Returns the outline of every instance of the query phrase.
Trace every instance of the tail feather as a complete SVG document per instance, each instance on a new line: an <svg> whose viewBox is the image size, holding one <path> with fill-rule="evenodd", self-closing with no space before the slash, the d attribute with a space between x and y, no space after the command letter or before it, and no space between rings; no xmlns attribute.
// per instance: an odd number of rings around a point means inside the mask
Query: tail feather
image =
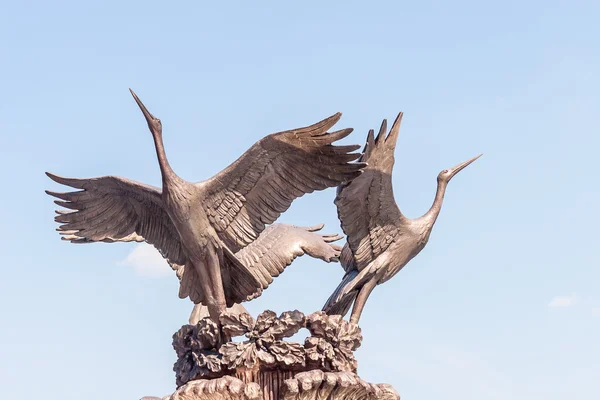
<svg viewBox="0 0 600 400"><path fill-rule="evenodd" d="M346 290L348 285L354 284L353 280L358 276L359 272L356 270L350 270L345 275L341 282L327 301L322 310L329 315L339 315L343 316L347 314L358 294L358 290L357 289L349 291Z"/></svg>
<svg viewBox="0 0 600 400"><path fill-rule="evenodd" d="M200 284L200 279L197 272L192 264L188 263L184 268L179 267L175 272L180 280L179 297L183 299L187 297L195 304L203 303L205 299L204 292ZM171 267L175 269L176 264L171 264Z"/></svg>
<svg viewBox="0 0 600 400"><path fill-rule="evenodd" d="M224 279L226 276L228 281L224 283L227 303L227 307L232 307L234 304L243 302L248 300L258 292L262 291L262 285L257 279L248 266L244 265L226 246L222 246L224 263L224 267L221 272Z"/></svg>
<svg viewBox="0 0 600 400"><path fill-rule="evenodd" d="M339 301L330 306L328 309L324 310L328 315L339 315L344 316L348 313L358 294L358 291L354 291L349 293L345 296Z"/></svg>

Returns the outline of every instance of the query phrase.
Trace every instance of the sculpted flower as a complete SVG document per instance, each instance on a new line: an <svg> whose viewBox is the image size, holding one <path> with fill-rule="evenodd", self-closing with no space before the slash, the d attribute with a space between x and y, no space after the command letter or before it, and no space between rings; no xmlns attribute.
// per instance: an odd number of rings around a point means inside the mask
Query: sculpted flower
<svg viewBox="0 0 600 400"><path fill-rule="evenodd" d="M273 311L265 311L259 315L255 322L249 314L222 314L221 321L224 331L231 336L240 336L245 334L248 340L236 343L227 343L220 347L220 352L223 356L222 361L230 369L241 367L251 368L259 362L263 365L270 367L278 366L286 368L305 365L304 348L300 344L284 342L284 338L292 336L304 327L305 319L304 315L299 311L285 312L278 317Z"/></svg>
<svg viewBox="0 0 600 400"><path fill-rule="evenodd" d="M220 327L209 318L202 319L197 325L185 325L173 337L173 344L178 356L178 360L174 367L177 375L177 385L181 385L195 379L210 379L222 376L236 369L253 369L257 367L271 369L291 370L318 369L335 372L354 372L358 365L352 353L360 346L362 338L360 328L356 325L343 320L341 316L329 316L322 312L314 313L306 317L299 311L284 312L279 317L272 311L264 311L255 320L247 313L224 313L220 318ZM304 345L284 341L305 327L310 331L311 336L306 339ZM222 335L234 338L245 335L246 340L221 344Z"/></svg>

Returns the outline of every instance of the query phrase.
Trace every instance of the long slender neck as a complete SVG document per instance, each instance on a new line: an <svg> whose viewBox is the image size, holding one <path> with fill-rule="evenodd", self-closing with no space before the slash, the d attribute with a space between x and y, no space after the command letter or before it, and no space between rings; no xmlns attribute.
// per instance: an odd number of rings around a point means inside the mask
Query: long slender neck
<svg viewBox="0 0 600 400"><path fill-rule="evenodd" d="M430 209L422 218L428 220L432 226L435 222L441 210L445 192L447 186L447 182L443 180L438 180L437 188L434 201Z"/></svg>
<svg viewBox="0 0 600 400"><path fill-rule="evenodd" d="M171 183L178 178L171 167L166 156L162 138L162 133L152 130L153 137L158 160L161 172L163 185L163 189L167 188L169 185Z"/></svg>

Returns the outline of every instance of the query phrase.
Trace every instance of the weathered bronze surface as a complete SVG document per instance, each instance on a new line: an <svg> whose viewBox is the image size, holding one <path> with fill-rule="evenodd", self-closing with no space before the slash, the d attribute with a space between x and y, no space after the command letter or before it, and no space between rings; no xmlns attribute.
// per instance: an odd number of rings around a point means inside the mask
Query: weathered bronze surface
<svg viewBox="0 0 600 400"><path fill-rule="evenodd" d="M373 129L369 131L365 147L360 160L368 164L363 174L352 181L339 186L335 202L342 228L347 237L347 242L342 251L340 261L346 273L342 281L323 307L324 312L334 315L345 315L354 302L350 320L353 324L358 322L367 299L374 287L389 280L425 247L440 211L448 183L456 174L481 156L477 156L454 167L440 172L437 178L437 190L432 207L421 217L414 219L407 218L400 211L394 199L391 177L394 161L394 154L403 112L399 114L386 137L387 121L384 119L376 138Z"/></svg>
<svg viewBox="0 0 600 400"><path fill-rule="evenodd" d="M47 172L53 181L81 190L64 193L48 191L66 211L57 211L56 221L62 224L58 229L63 239L75 243L144 241L156 247L180 279L179 297L189 297L195 304L189 322L173 335L173 346L178 356L174 367L177 390L162 400L210 400L214 399L267 400L399 400L399 394L388 385L366 383L356 375L358 366L353 352L361 345L362 335L358 323L367 299L374 287L390 279L425 247L440 211L448 183L457 173L476 160L479 156L439 173L434 204L421 218L409 219L401 213L394 199L391 176L402 114L398 115L389 132L384 119L377 136L370 130L362 153L351 153L361 146L333 146L335 142L349 135L352 129L327 132L341 117L339 113L311 126L269 135L257 142L235 162L212 178L199 183L186 182L175 174L168 163L162 141L162 126L132 91L153 136L162 178L162 189L114 176L86 179L64 178ZM256 298L297 258L305 254L328 262L340 260L346 274L321 311L306 315L297 310L278 315L268 310L253 318L240 303ZM319 234L324 225L305 227L274 223L296 198L308 193L338 186L335 202L347 242L343 248L333 244L343 236ZM286 340L302 329L310 332L302 344ZM353 305L349 322L343 319Z"/></svg>
<svg viewBox="0 0 600 400"><path fill-rule="evenodd" d="M83 190L69 193L46 192L60 199L56 203L74 211L60 212L55 221L62 223L59 230L65 239L75 243L127 241L143 239L156 247L170 263L185 267L181 276L180 297L189 297L195 303L205 304L212 319L218 321L219 316L227 307L256 297L268 286L274 276L281 272L281 268L252 270L236 254L258 239L266 225L273 223L291 204L293 200L307 193L339 185L360 175L364 163L350 163L361 155L350 153L361 146L334 146L333 143L349 135L353 129L326 132L341 118L339 113L308 127L272 134L260 140L236 161L211 179L198 183L190 183L177 176L170 166L163 146L161 121L152 115L132 91L133 96L143 113L153 136L162 178L162 189L114 176L85 179L66 178L47 173L56 182ZM289 257L293 252L283 248L283 241L278 247L282 257Z"/></svg>
<svg viewBox="0 0 600 400"><path fill-rule="evenodd" d="M203 400L208 399L231 400L324 400L400 400L400 395L388 384L371 384L360 379L356 374L349 372L324 372L317 369L305 372L301 372L292 377L285 379L279 371L265 371L257 381L247 382L232 376L226 376L210 380L201 379L192 381L182 386L173 394L162 398L154 397L145 397L140 400Z"/></svg>
<svg viewBox="0 0 600 400"><path fill-rule="evenodd" d="M358 366L353 353L360 345L362 340L360 327L343 320L340 315L330 316L321 311L306 316L297 310L285 312L278 316L272 311L266 310L255 319L246 313L223 313L220 318L220 325L205 317L196 324L183 326L173 337L173 345L178 357L174 369L176 373L178 386L197 379L210 379L232 374L247 382L258 381L262 372L275 370L288 373L290 377L299 372L317 369L330 372L356 372ZM311 333L302 344L284 340L293 336L302 328L306 328ZM232 342L222 342L221 328L229 338L243 336L247 340Z"/></svg>
<svg viewBox="0 0 600 400"><path fill-rule="evenodd" d="M277 316L274 312L267 310L254 319L248 313L235 311L222 313L219 325L206 316L195 324L185 325L173 335L173 345L178 357L173 369L176 373L177 391L162 400L235 399L290 400L294 399L399 400L400 396L390 385L366 383L356 375L358 365L353 352L360 347L362 340L361 330L357 325L344 320L340 315L328 315L321 311L306 315L296 310L285 312ZM286 340L303 328L309 331L309 336L301 343ZM221 330L229 337L246 336L244 341L222 342ZM154 397L146 397L141 400L158 400Z"/></svg>

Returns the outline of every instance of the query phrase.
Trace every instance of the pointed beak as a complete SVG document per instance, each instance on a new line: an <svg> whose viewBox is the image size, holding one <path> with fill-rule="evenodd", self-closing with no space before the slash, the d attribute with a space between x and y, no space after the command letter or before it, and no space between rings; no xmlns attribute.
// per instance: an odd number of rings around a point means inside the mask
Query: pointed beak
<svg viewBox="0 0 600 400"><path fill-rule="evenodd" d="M150 126L151 121L155 120L156 119L147 109L132 89L129 89L136 102L140 108L148 123Z"/></svg>
<svg viewBox="0 0 600 400"><path fill-rule="evenodd" d="M469 165L482 156L482 154L481 154L477 156L457 165L449 170L450 178L450 179L456 175L459 172Z"/></svg>

